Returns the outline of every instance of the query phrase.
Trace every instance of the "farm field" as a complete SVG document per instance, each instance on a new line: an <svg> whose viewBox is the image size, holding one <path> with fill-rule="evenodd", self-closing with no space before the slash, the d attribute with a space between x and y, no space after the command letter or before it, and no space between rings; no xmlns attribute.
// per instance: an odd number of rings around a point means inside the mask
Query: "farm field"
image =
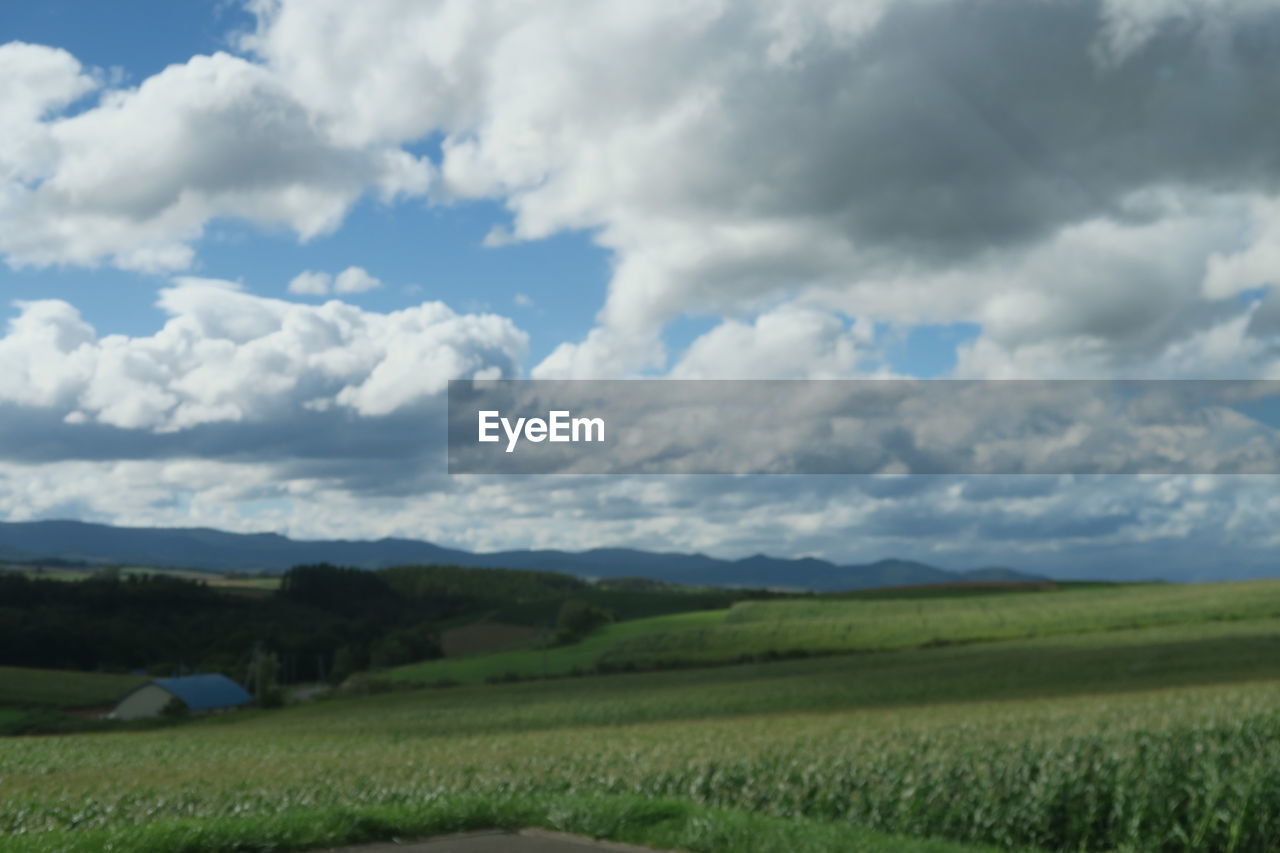
<svg viewBox="0 0 1280 853"><path fill-rule="evenodd" d="M690 588L655 591L640 590L634 591L594 587L589 587L544 600L535 600L506 605L489 615L494 621L542 627L554 625L561 605L567 599L576 598L612 613L618 622L695 611L720 610L727 609L734 599L732 595L723 590Z"/></svg>
<svg viewBox="0 0 1280 853"><path fill-rule="evenodd" d="M993 590L979 596L970 589L903 591L866 598L823 597L811 599L739 602L728 609L636 620L607 626L580 644L543 650L534 642L526 648L456 660L423 662L382 671L380 677L424 683L444 682L477 683L510 675L527 678L591 670L598 665L613 670L715 664L788 655L861 652L1129 629L1147 626L1200 624L1280 617L1280 581L1259 581L1192 586L1155 584L1086 586L1034 592Z"/></svg>
<svg viewBox="0 0 1280 853"><path fill-rule="evenodd" d="M87 707L111 704L130 690L146 681L140 676L10 667L0 667L0 707L25 706Z"/></svg>
<svg viewBox="0 0 1280 853"><path fill-rule="evenodd" d="M544 648L538 641L529 642L522 648L471 657L428 661L381 671L378 676L396 680L428 683L455 682L461 684L477 684L511 675L523 678L566 675L591 670L602 655L631 638L647 634L671 632L714 625L722 621L728 610L697 610L609 624L576 644Z"/></svg>
<svg viewBox="0 0 1280 853"><path fill-rule="evenodd" d="M177 569L166 569L147 567L126 567L120 573L126 576L164 576L204 583L212 587L235 590L270 591L280 587L280 577L263 577Z"/></svg>
<svg viewBox="0 0 1280 853"><path fill-rule="evenodd" d="M3 566L3 571L23 575L27 577L72 582L84 581L94 576L94 572L87 569L75 568L45 568L39 569L25 565L10 565Z"/></svg>
<svg viewBox="0 0 1280 853"><path fill-rule="evenodd" d="M679 630L638 634L613 645L599 660L603 666L616 668L706 664L796 650L812 653L880 650L1129 629L1153 626L1280 617L1280 582L1260 582L1198 586L1154 585L1075 589L1023 594L870 601L817 599L786 602L744 602L735 605L720 623Z"/></svg>
<svg viewBox="0 0 1280 853"><path fill-rule="evenodd" d="M247 712L157 731L11 740L0 753L0 850L30 852L279 849L497 825L528 824L706 853L767 851L1192 850L1265 851L1280 828L1280 620L1217 621L771 663L417 691L328 701L272 712Z"/></svg>
<svg viewBox="0 0 1280 853"><path fill-rule="evenodd" d="M278 589L280 585L280 577L264 577L180 569L172 569L142 566L125 566L118 569L120 576L163 576L204 583L214 587L233 590L266 591ZM69 582L78 582L92 579L100 574L97 570L85 568L45 567L38 569L25 565L9 565L3 569L35 579L59 580Z"/></svg>

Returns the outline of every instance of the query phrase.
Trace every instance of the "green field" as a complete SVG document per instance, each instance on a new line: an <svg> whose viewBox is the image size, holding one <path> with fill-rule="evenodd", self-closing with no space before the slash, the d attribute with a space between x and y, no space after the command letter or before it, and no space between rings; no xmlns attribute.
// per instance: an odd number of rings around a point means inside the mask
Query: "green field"
<svg viewBox="0 0 1280 853"><path fill-rule="evenodd" d="M0 747L0 849L19 853L286 850L490 826L534 825L701 853L1048 851L1272 851L1280 834L1280 617L1268 616L1277 584L1145 588L944 599L923 634L990 624L977 618L1042 619L1040 636L715 667L423 690L330 700L271 712L243 712L158 730L9 740ZM915 600L744 603L731 612L660 617L671 632L838 621L869 627L874 639ZM655 633L655 621L613 624L583 644L550 652L592 654ZM527 660L496 655L447 663L474 667L489 659Z"/></svg>
<svg viewBox="0 0 1280 853"><path fill-rule="evenodd" d="M192 581L232 590L271 591L280 587L280 576L264 577L185 569L176 569L142 566L116 567L112 570L125 577L132 576L144 577L157 576L168 577ZM89 568L45 567L37 568L29 566L10 564L7 569L33 579L79 582L104 576L103 570Z"/></svg>
<svg viewBox="0 0 1280 853"><path fill-rule="evenodd" d="M514 675L523 678L563 675L592 670L601 656L621 643L637 636L675 631L717 624L724 619L727 611L695 611L615 623L605 626L582 641L572 645L545 648L539 643L531 643L525 648L474 657L431 661L387 670L378 674L389 679L426 683L453 682L470 685Z"/></svg>
<svg viewBox="0 0 1280 853"><path fill-rule="evenodd" d="M138 676L8 667L0 667L0 707L13 706L88 707L114 703L126 693L145 682L145 678Z"/></svg>
<svg viewBox="0 0 1280 853"><path fill-rule="evenodd" d="M611 645L600 662L611 667L646 667L713 663L798 650L814 653L880 650L1177 624L1280 617L1280 583L1273 581L1192 586L1152 585L1082 588L1020 594L958 595L927 599L843 600L826 599L738 603L719 622L689 627L683 630L644 631Z"/></svg>
<svg viewBox="0 0 1280 853"><path fill-rule="evenodd" d="M624 591L609 589L588 588L553 598L509 604L493 612L489 618L494 621L541 627L554 625L561 605L566 599L577 598L611 613L617 622L693 611L724 609L730 606L734 598L722 591L684 590L645 591Z"/></svg>
<svg viewBox="0 0 1280 853"><path fill-rule="evenodd" d="M870 598L829 597L737 603L727 610L705 611L634 620L607 626L577 645L544 650L532 642L525 648L469 658L413 664L381 672L380 677L427 684L447 682L470 684L513 676L522 678L565 675L597 668L617 670L728 663L750 658L874 651L1158 626L1258 619L1280 617L1280 581L1187 586L1157 584L1069 587L1054 591L1018 592L994 589L981 596L968 589L930 590L927 598L907 590Z"/></svg>

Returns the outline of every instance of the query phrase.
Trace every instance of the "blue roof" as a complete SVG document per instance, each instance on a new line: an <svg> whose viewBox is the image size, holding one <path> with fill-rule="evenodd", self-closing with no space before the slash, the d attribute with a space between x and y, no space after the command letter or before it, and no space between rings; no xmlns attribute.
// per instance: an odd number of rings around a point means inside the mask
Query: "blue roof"
<svg viewBox="0 0 1280 853"><path fill-rule="evenodd" d="M152 682L175 696L185 703L190 710L197 711L242 705L251 702L251 696L243 687L225 676L218 674L207 674L172 678L157 679Z"/></svg>

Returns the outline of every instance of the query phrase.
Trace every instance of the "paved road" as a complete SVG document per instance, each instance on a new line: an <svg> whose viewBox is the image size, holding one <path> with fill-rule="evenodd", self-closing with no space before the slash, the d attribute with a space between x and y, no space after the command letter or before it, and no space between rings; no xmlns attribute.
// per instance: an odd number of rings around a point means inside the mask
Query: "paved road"
<svg viewBox="0 0 1280 853"><path fill-rule="evenodd" d="M408 844L380 844L344 847L316 853L663 853L647 848L601 841L542 830L529 829L514 833L496 830L465 833L434 838Z"/></svg>

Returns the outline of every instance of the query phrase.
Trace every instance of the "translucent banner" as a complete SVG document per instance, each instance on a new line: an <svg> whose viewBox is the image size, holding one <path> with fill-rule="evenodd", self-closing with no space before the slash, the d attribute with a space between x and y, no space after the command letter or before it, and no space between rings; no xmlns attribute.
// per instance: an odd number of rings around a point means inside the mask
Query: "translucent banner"
<svg viewBox="0 0 1280 853"><path fill-rule="evenodd" d="M450 382L448 394L448 468L453 474L1280 474L1280 381L1191 380L868 380L738 381L620 380L582 381L467 380Z"/></svg>

